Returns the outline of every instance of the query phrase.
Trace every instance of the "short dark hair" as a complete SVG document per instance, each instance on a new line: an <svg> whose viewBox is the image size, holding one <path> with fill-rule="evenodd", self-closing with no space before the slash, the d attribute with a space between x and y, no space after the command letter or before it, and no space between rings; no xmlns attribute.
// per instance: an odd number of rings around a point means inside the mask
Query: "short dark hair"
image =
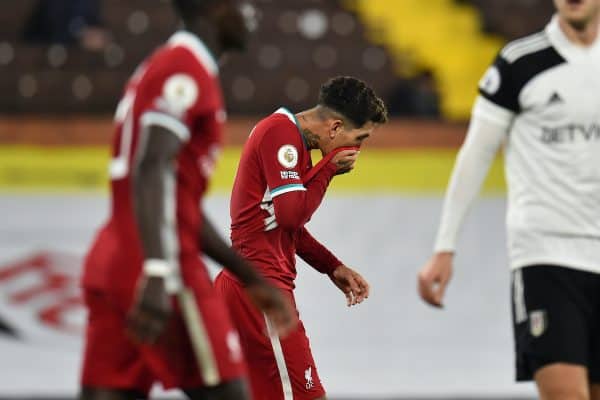
<svg viewBox="0 0 600 400"><path fill-rule="evenodd" d="M210 6L217 2L214 0L172 0L172 2L176 12L185 22L193 20L197 17L206 13Z"/></svg>
<svg viewBox="0 0 600 400"><path fill-rule="evenodd" d="M345 76L340 76L329 80L321 86L319 95L318 104L328 108L340 114L348 119L357 127L362 127L369 121L375 123L382 124L386 122L388 118L385 104L366 83L356 78Z"/></svg>

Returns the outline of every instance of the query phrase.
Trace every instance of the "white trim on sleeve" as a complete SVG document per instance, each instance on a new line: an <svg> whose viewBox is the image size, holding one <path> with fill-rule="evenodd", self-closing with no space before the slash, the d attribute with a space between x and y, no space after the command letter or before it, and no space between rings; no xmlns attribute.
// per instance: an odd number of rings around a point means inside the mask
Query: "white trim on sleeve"
<svg viewBox="0 0 600 400"><path fill-rule="evenodd" d="M182 142L187 142L190 138L190 132L188 127L176 118L168 114L154 111L146 111L140 118L140 122L142 126L147 127L153 125L155 125L163 127L175 134Z"/></svg>
<svg viewBox="0 0 600 400"><path fill-rule="evenodd" d="M282 194L294 191L305 191L307 190L303 185L299 184L288 184L276 188L271 190L270 192L271 196L271 200L272 199Z"/></svg>

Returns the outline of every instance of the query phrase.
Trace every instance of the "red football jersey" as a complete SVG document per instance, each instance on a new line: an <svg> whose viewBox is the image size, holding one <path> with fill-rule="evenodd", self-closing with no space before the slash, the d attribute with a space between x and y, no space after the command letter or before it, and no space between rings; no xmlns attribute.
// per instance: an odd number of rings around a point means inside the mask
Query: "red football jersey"
<svg viewBox="0 0 600 400"><path fill-rule="evenodd" d="M225 117L216 61L198 37L186 31L180 31L148 58L137 70L129 81L115 115L116 132L112 148L113 159L110 164L112 211L108 222L101 230L87 258L83 280L84 286L90 288L123 290L130 294L139 275L144 257L134 215L132 195L133 191L131 175L138 150L143 147L145 133L150 125L159 125L165 127L178 135L185 142L176 161L176 179L171 188L165 218L175 219L177 228L176 237L163 239L170 260L179 263L184 281L191 279L189 274L206 273L203 268L196 268L200 251L198 241L202 220L200 205L221 146L223 125Z"/></svg>
<svg viewBox="0 0 600 400"><path fill-rule="evenodd" d="M273 198L292 191L306 191L302 178L312 166L311 155L293 114L284 108L280 108L273 114L259 122L252 131L244 147L239 164L233 188L230 209L232 222L231 229L232 246L258 267L263 275L277 286L288 289L293 288L296 275L295 261L297 232L280 229L274 211Z"/></svg>

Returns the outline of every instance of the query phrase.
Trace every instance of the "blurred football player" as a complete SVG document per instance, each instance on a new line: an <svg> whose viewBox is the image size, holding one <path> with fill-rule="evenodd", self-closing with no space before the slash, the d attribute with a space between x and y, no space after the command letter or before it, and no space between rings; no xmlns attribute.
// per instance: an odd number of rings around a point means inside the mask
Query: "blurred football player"
<svg viewBox="0 0 600 400"><path fill-rule="evenodd" d="M512 275L512 308L516 357L516 378L520 381L535 380L542 400L600 399L600 235L600 39L598 35L600 19L600 0L554 0L558 12L543 31L510 43L504 47L480 83L480 94L475 104L468 134L458 157L447 192L434 255L419 273L419 287L422 298L432 305L441 306L452 272L453 256L460 227L478 192L498 148L505 144L505 165L508 188L508 246Z"/></svg>
<svg viewBox="0 0 600 400"><path fill-rule="evenodd" d="M221 239L205 216L201 205L221 144L221 134L225 116L215 57L229 50L244 48L247 34L246 22L239 4L232 0L175 0L174 4L186 28L176 33L139 67L127 84L115 116L116 132L110 169L112 196L112 210L109 220L100 231L86 259L83 284L89 315L82 375L82 399L124 399L146 397L155 382L160 382L164 388L180 388L192 399L246 399L245 364L237 333L230 321L225 305L214 289L205 266L200 258L201 252L223 265L247 287L246 294L265 312L282 332L291 327L294 319L289 302Z"/></svg>

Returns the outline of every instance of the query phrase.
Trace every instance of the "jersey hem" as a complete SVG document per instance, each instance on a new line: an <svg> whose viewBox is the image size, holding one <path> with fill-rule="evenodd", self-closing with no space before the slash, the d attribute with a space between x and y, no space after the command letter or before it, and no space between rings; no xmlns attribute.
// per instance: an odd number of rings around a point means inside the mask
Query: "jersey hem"
<svg viewBox="0 0 600 400"><path fill-rule="evenodd" d="M515 270L535 265L550 265L559 266L592 273L600 274L600 260L597 265L592 265L588 262L575 260L570 258L566 258L547 256L538 256L536 257L531 257L514 260L510 263L510 269Z"/></svg>

